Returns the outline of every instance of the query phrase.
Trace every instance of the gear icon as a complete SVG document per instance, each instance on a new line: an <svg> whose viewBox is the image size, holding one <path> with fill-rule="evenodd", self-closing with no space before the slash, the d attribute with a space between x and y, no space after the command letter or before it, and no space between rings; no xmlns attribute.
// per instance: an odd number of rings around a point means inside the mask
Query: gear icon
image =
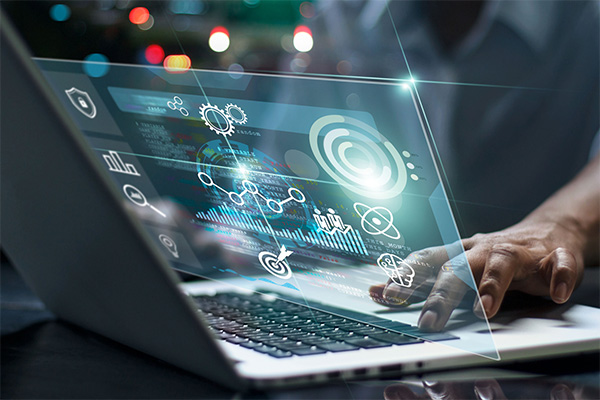
<svg viewBox="0 0 600 400"><path fill-rule="evenodd" d="M216 106L208 104L204 104L199 107L199 111L202 119L208 127L216 133L225 136L231 136L234 131L234 128L231 117L224 111L220 109ZM213 119L209 118L209 113L212 113Z"/></svg>
<svg viewBox="0 0 600 400"><path fill-rule="evenodd" d="M245 113L242 109L242 108L235 104L226 104L225 111L232 121L239 124L245 124L247 121L247 117ZM234 114L230 111L234 110ZM239 113L239 116L233 116L235 115L233 114L238 115Z"/></svg>

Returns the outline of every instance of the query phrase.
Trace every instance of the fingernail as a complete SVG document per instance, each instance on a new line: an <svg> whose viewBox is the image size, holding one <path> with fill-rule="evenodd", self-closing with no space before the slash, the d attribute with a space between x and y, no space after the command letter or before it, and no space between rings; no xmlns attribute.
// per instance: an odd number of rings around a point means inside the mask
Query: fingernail
<svg viewBox="0 0 600 400"><path fill-rule="evenodd" d="M438 319L438 315L435 311L431 310L427 310L420 318L418 322L418 327L421 329L430 329L434 328L437 323Z"/></svg>
<svg viewBox="0 0 600 400"><path fill-rule="evenodd" d="M480 300L477 298L476 297L473 309L474 314L479 318L484 319L485 317L485 315L481 306Z"/></svg>
<svg viewBox="0 0 600 400"><path fill-rule="evenodd" d="M476 397L480 400L490 400L494 399L494 392L491 386L487 385L476 385L475 387L474 385L474 390Z"/></svg>
<svg viewBox="0 0 600 400"><path fill-rule="evenodd" d="M488 294L486 294L481 297L481 301L483 308L485 311L486 315L490 316L494 302L492 296Z"/></svg>
<svg viewBox="0 0 600 400"><path fill-rule="evenodd" d="M567 284L564 282L560 282L557 286L555 290L555 299L559 301L560 303L564 303L567 300L568 292Z"/></svg>

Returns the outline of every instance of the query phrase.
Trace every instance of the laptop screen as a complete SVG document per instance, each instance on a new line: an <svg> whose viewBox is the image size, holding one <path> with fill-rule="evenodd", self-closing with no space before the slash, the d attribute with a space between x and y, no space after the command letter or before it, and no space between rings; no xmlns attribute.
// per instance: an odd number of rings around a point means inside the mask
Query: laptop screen
<svg viewBox="0 0 600 400"><path fill-rule="evenodd" d="M148 236L176 270L328 310L393 330L399 324L417 325L418 315L442 264L466 292L463 308L459 305L445 327L461 331L459 340L450 340L443 343L490 357L498 357L486 319L476 318L471 307L478 296L439 172L434 143L424 128L412 82L362 80L198 70L173 70L157 67L39 59L34 59L121 193L123 204L142 221ZM378 294L369 288L389 282L411 293L399 308L390 309L373 300ZM432 248L440 255L436 264L414 252ZM415 328L414 335L429 338Z"/></svg>

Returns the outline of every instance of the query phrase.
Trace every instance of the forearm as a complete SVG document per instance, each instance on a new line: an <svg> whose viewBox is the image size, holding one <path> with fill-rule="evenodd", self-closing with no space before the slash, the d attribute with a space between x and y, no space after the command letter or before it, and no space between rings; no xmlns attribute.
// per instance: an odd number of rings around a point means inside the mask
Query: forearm
<svg viewBox="0 0 600 400"><path fill-rule="evenodd" d="M571 232L582 247L583 255L587 264L598 265L599 260L600 234L600 154L590 161L587 165L575 178L549 198L528 216L523 221L552 221Z"/></svg>

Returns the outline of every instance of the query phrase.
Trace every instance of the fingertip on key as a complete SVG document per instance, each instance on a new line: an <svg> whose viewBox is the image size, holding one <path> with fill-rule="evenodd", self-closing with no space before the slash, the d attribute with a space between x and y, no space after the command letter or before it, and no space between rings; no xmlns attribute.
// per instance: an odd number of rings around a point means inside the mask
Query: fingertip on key
<svg viewBox="0 0 600 400"><path fill-rule="evenodd" d="M494 300L492 296L488 294L484 294L486 295L481 296L481 303L485 312L485 313L489 318L493 315L492 313L494 305Z"/></svg>
<svg viewBox="0 0 600 400"><path fill-rule="evenodd" d="M438 313L433 310L428 310L423 313L419 319L418 324L419 329L425 331L432 331L436 330L436 326L438 322Z"/></svg>

